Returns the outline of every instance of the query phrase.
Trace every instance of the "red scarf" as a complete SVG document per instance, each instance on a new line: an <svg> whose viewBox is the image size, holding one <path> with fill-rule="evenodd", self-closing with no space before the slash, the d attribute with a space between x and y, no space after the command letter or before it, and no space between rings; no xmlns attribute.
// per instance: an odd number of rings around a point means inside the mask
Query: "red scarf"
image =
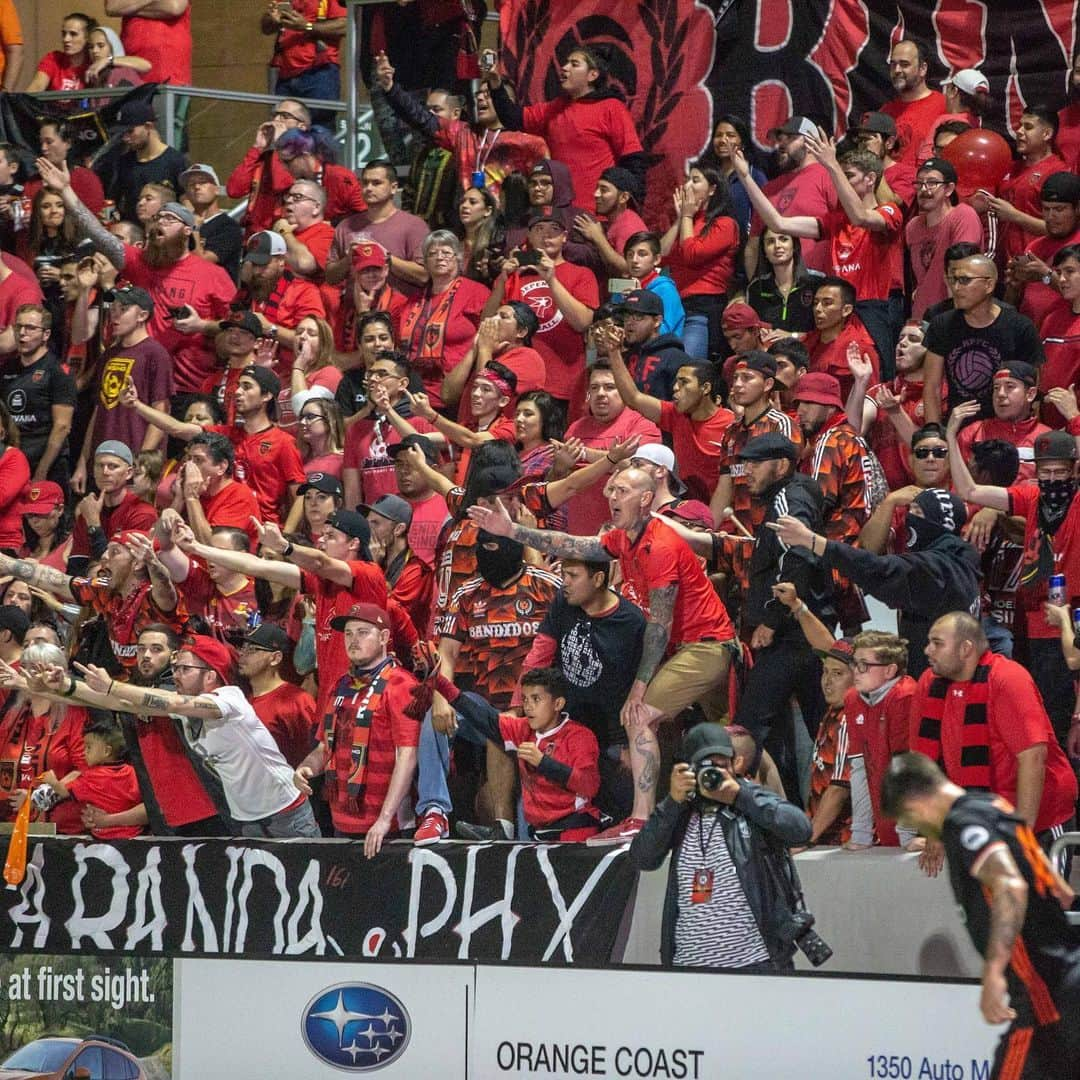
<svg viewBox="0 0 1080 1080"><path fill-rule="evenodd" d="M327 793L332 802L336 798L341 774L347 775L346 792L351 813L360 813L364 798L371 724L372 718L379 709L387 680L383 672L398 666L394 657L388 656L374 668L357 678L352 678L346 691L337 696L325 720L325 740L335 766L327 775ZM355 707L351 745L335 747L336 725L339 714Z"/></svg>
<svg viewBox="0 0 1080 1080"><path fill-rule="evenodd" d="M433 297L429 287L425 292L423 298L412 305L404 316L400 340L407 343L407 356L422 378L441 375L444 369L445 332L451 309L461 281L459 276L437 297Z"/></svg>
<svg viewBox="0 0 1080 1080"><path fill-rule="evenodd" d="M964 686L964 703L959 774L949 778L967 789L990 790L990 732L988 714L990 665L988 652L982 657L971 679ZM930 682L916 736L910 749L924 754L936 763L942 761L941 730L947 697L954 682L938 676Z"/></svg>

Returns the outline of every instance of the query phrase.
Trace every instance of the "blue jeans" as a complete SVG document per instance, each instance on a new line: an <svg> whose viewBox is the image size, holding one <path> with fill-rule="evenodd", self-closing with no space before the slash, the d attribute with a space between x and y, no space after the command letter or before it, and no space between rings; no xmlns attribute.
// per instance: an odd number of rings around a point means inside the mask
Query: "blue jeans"
<svg viewBox="0 0 1080 1080"><path fill-rule="evenodd" d="M685 323L683 335L683 347L687 354L697 359L708 359L709 351L709 321L707 316L703 314L693 314L687 313L685 319Z"/></svg>
<svg viewBox="0 0 1080 1080"><path fill-rule="evenodd" d="M298 838L321 839L322 835L314 817L309 800L306 799L291 810L284 810L267 818L241 822L241 832L243 836L251 838Z"/></svg>
<svg viewBox="0 0 1080 1080"><path fill-rule="evenodd" d="M450 736L435 731L432 721L432 714L430 709L424 719L421 730L418 751L417 801L416 814L419 819L427 810L438 809L448 816L453 809L447 781L450 767ZM459 729L461 737L485 746L486 740L473 739L467 731Z"/></svg>
<svg viewBox="0 0 1080 1080"><path fill-rule="evenodd" d="M309 98L327 100L340 100L340 68L334 64L326 64L286 79L279 79L276 84L276 94L282 97ZM312 122L331 129L335 126L335 113L328 110L312 110Z"/></svg>

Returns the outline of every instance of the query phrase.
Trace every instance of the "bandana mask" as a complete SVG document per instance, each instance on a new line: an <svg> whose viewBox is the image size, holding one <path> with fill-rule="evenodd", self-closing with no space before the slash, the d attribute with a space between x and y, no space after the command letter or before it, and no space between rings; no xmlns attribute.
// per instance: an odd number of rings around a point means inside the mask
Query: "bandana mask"
<svg viewBox="0 0 1080 1080"><path fill-rule="evenodd" d="M906 517L906 526L907 536L906 549L912 552L925 551L936 540L942 536L951 534L953 531L923 517L914 515L909 512Z"/></svg>
<svg viewBox="0 0 1080 1080"><path fill-rule="evenodd" d="M1038 480L1040 495L1039 506L1040 516L1049 532L1054 532L1063 521L1076 494L1077 484L1075 478L1058 480Z"/></svg>
<svg viewBox="0 0 1080 1080"><path fill-rule="evenodd" d="M521 570L525 546L519 542L506 537L496 536L481 529L478 535L475 551L478 571L485 581L495 587L501 587ZM496 549L488 549L487 544L497 544Z"/></svg>

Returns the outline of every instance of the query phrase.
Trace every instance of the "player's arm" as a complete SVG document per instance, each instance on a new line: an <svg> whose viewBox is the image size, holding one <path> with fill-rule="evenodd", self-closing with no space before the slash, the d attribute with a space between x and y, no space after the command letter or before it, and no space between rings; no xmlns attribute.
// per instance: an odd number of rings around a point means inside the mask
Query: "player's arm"
<svg viewBox="0 0 1080 1080"><path fill-rule="evenodd" d="M971 872L989 895L990 925L984 960L980 1008L987 1023L998 1024L1015 1018L1015 1011L1007 1005L1007 986L1005 977L1016 939L1023 925L1028 901L1028 887L1007 847L1002 843L992 846L985 855L978 858Z"/></svg>

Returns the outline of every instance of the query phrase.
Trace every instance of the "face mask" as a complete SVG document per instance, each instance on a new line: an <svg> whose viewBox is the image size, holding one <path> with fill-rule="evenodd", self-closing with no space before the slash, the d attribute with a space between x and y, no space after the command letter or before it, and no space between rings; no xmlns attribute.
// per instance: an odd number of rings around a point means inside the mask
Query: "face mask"
<svg viewBox="0 0 1080 1080"><path fill-rule="evenodd" d="M906 550L913 552L923 551L930 547L940 536L951 535L951 531L936 523L915 515L908 513L906 517L906 525L907 537Z"/></svg>
<svg viewBox="0 0 1080 1080"><path fill-rule="evenodd" d="M1053 525L1059 524L1067 513L1076 492L1077 484L1075 478L1058 480L1039 480L1038 484L1040 492L1040 512L1047 522Z"/></svg>
<svg viewBox="0 0 1080 1080"><path fill-rule="evenodd" d="M476 547L476 554L478 571L485 581L496 587L500 587L517 574L521 569L523 560L524 546L520 542L504 537L495 536L485 531L479 531ZM488 549L487 544L497 544L496 549Z"/></svg>

